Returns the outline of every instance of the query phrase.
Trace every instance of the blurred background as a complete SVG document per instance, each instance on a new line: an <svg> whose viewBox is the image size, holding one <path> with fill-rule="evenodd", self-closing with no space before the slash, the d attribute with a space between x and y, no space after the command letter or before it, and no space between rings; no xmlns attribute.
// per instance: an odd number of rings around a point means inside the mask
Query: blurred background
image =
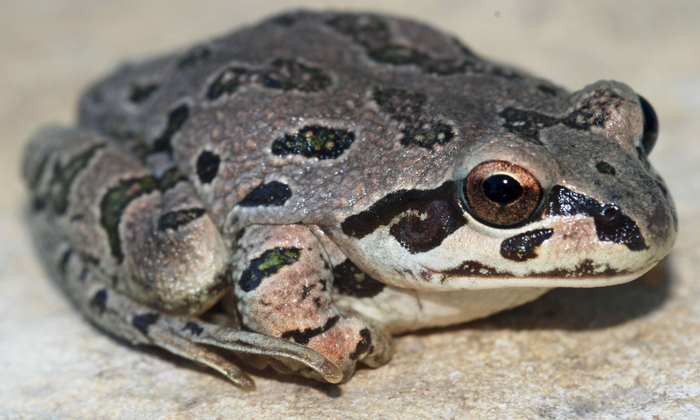
<svg viewBox="0 0 700 420"><path fill-rule="evenodd" d="M0 419L69 417L88 418L210 418L235 412L239 418L293 417L297 418L361 418L426 418L498 417L525 418L700 418L700 300L700 1L648 1L636 0L571 2L540 0L333 1L131 0L0 0L0 287ZM245 395L212 373L160 352L135 349L112 339L87 324L45 275L29 241L23 221L24 188L19 176L22 146L32 131L45 122L74 123L78 96L87 85L125 60L172 51L255 22L269 15L296 8L374 11L423 21L452 34L481 56L515 65L573 91L602 78L625 82L651 102L658 114L662 132L650 160L666 180L678 206L682 229L674 252L659 278L601 290L554 292L521 309L461 327L399 337L394 361L379 370L361 370L350 383L337 388L252 370L260 391Z"/></svg>

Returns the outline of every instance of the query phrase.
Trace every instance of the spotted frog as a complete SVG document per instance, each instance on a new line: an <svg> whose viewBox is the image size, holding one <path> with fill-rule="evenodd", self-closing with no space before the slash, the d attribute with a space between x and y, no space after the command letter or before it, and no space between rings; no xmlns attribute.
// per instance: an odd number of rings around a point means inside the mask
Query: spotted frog
<svg viewBox="0 0 700 420"><path fill-rule="evenodd" d="M88 89L81 99L77 127L46 126L36 133L25 148L23 172L31 193L31 225L45 261L68 295L87 318L110 333L139 344L153 345L217 370L241 388L251 389L255 384L232 360L334 383L348 381L359 362L372 368L388 363L392 353L392 334L468 321L528 302L555 287L599 287L630 281L650 269L670 251L677 234L677 216L667 187L648 162L659 129L652 105L624 84L603 80L572 93L523 71L482 59L455 39L419 23L380 15L298 12L285 14L175 54L126 65Z"/></svg>

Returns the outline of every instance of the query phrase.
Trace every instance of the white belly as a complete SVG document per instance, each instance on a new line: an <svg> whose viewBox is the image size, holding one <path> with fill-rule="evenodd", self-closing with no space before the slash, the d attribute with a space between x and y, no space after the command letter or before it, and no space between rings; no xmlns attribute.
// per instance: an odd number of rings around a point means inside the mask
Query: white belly
<svg viewBox="0 0 700 420"><path fill-rule="evenodd" d="M550 288L512 288L433 292L418 291L409 289L401 289L387 286L380 294L372 298L358 298L346 296L336 296L335 303L339 306L349 307L385 325L391 333L396 334L424 328L457 324L480 318L527 303L543 295Z"/></svg>

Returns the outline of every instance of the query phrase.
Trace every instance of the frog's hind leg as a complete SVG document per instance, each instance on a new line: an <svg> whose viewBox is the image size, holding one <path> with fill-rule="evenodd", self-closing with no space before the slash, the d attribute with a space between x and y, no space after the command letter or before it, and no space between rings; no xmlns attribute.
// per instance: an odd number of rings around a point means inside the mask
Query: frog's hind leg
<svg viewBox="0 0 700 420"><path fill-rule="evenodd" d="M159 346L175 354L210 367L220 372L237 386L245 390L254 390L254 382L234 364L203 346L192 343L167 330L165 325L151 325L156 323L167 324L167 319L159 320L160 315L97 281L89 268L81 258L60 235L47 219L47 215L35 212L31 217L33 232L37 243L50 271L71 299L88 319L112 334L128 340L134 344L147 344Z"/></svg>
<svg viewBox="0 0 700 420"><path fill-rule="evenodd" d="M116 146L111 139L101 134L82 130L53 127L41 131L32 138L25 154L24 175L32 190L31 224L45 260L61 285L87 318L111 333L139 344L151 344L218 370L242 388L251 389L252 381L235 366L203 344L210 345L242 353L256 354L294 360L317 372L331 382L338 382L342 376L336 368L318 353L287 341L205 323L198 317L230 289L227 273L229 254L218 231L193 193L192 186L173 170L159 174Z"/></svg>
<svg viewBox="0 0 700 420"><path fill-rule="evenodd" d="M177 355L217 370L242 389L251 390L255 388L253 380L234 364L207 346L212 346L244 354L253 354L293 361L306 366L332 383L338 383L343 375L337 368L320 354L304 346L276 338L207 323L196 317L161 314L142 304L138 303L98 281L80 256L72 250L67 242L63 240L43 214L34 214L31 221L37 244L49 265L49 269L73 301L90 321L110 332L135 344L155 345Z"/></svg>

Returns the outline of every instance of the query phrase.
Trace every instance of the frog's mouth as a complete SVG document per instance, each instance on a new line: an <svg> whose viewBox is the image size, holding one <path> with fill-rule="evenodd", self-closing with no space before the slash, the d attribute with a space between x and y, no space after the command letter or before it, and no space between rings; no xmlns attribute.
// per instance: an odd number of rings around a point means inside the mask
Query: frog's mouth
<svg viewBox="0 0 700 420"><path fill-rule="evenodd" d="M477 262L469 260L465 261L457 267L440 272L424 267L425 272L419 275L424 279L431 278L443 287L447 286L451 289L485 289L511 287L597 287L621 284L635 279L642 276L656 265L656 262L639 270L621 270L615 269L606 264L597 264L590 259L585 259L572 268L558 268L545 271L534 271L525 275L520 275Z"/></svg>

